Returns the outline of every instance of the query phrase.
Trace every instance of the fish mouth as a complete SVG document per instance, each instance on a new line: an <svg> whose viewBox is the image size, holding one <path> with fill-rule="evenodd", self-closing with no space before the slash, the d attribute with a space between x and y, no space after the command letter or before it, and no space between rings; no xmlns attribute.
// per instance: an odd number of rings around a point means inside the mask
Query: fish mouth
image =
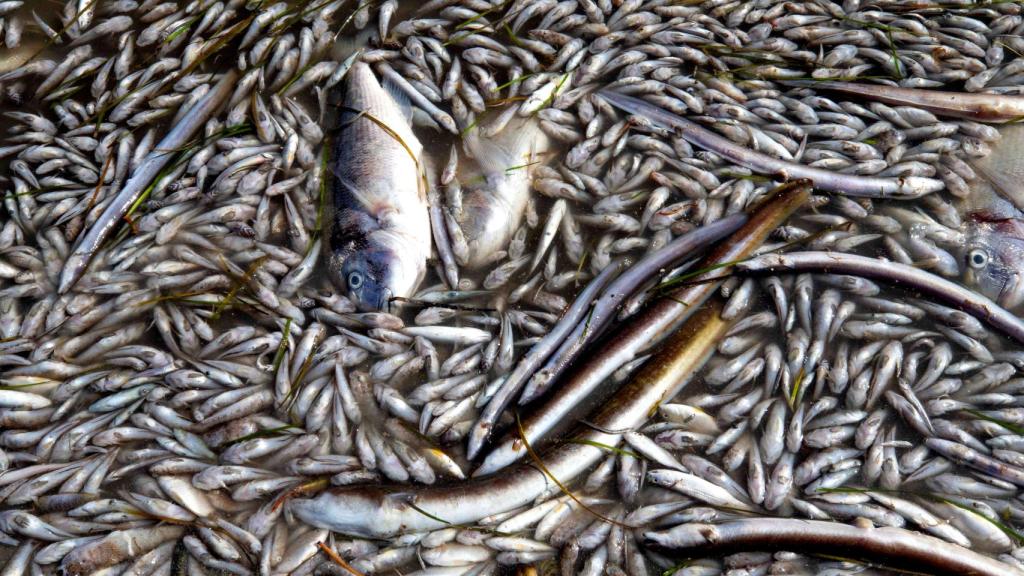
<svg viewBox="0 0 1024 576"><path fill-rule="evenodd" d="M1024 279L1019 272L1012 272L1002 287L995 301L1002 307L1012 310L1020 306L1024 299Z"/></svg>
<svg viewBox="0 0 1024 576"><path fill-rule="evenodd" d="M377 303L377 309L390 313L393 305L394 293L390 288L383 288Z"/></svg>

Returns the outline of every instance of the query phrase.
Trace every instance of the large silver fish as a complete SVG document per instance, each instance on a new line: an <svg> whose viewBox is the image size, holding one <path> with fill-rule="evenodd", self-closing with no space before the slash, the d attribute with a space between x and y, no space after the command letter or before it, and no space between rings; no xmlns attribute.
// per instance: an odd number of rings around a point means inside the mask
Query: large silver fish
<svg viewBox="0 0 1024 576"><path fill-rule="evenodd" d="M1000 127L1001 139L992 145L991 153L971 163L980 178L971 183L971 193L965 209L966 239L963 250L965 283L1006 308L1013 309L1024 304L1024 124L1011 124Z"/></svg>
<svg viewBox="0 0 1024 576"><path fill-rule="evenodd" d="M348 73L339 121L340 129L333 142L330 165L333 176L330 184L334 213L330 221L328 263L329 276L336 286L345 288L358 307L364 311L385 309L392 298L411 296L424 277L431 248L431 232L426 197L426 184L422 167L422 146L411 129L412 108L398 90L380 84L368 65L357 61Z"/></svg>
<svg viewBox="0 0 1024 576"><path fill-rule="evenodd" d="M475 137L466 140L467 150L476 161L476 169L461 173L460 180L468 191L463 200L461 210L455 215L468 245L468 260L459 264L471 269L478 269L501 259L512 237L521 225L529 197L533 170L540 163L550 147L550 141L534 118L515 119L494 139Z"/></svg>

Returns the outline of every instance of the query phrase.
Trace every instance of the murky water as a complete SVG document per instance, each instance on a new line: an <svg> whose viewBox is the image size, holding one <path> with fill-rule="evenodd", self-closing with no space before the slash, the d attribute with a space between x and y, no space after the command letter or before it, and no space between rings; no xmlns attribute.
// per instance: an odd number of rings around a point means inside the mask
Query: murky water
<svg viewBox="0 0 1024 576"><path fill-rule="evenodd" d="M1019 486L1024 485L1019 327L996 312L1020 305L1015 165L990 165L1017 142L997 123L881 92L869 97L789 80L840 80L874 87L980 94L1015 111L1024 28L1020 3L944 4L624 0L375 2L73 1L62 3L0 2L0 110L6 114L0 141L0 551L7 573L129 574L492 573L596 574L861 573L887 567L1003 574L1021 570ZM595 292L618 303L602 337L571 351L601 321L600 298L573 304L603 270L636 265L735 213L758 214L784 178L809 167L845 175L847 191L820 188L758 247L759 253L830 252L915 268L909 284L837 273L832 267L773 273L706 261L707 245L678 255L643 279ZM627 411L635 390L667 356L656 337L627 337L687 288L705 289L730 325L700 353L699 371L671 375L689 383L628 430L601 429L609 407ZM365 64L399 104L410 99L420 154L403 141L419 172L353 187L327 146L337 142L385 163L394 128L363 109L339 121L350 66ZM399 249L383 268L333 286L328 255L371 247L374 230L401 236L418 216L432 224L430 257ZM399 264L426 269L416 287L367 312L346 295ZM781 534L794 522L817 521L826 541L809 544L799 533L755 546L735 535L765 517ZM517 128L539 127L535 140L497 165L473 154L515 140ZM668 539L687 530L715 530L740 542L727 551ZM630 117L597 92L628 94L656 107ZM381 202L337 204L373 194L422 214L407 217ZM698 129L672 129L653 111L664 110L695 122ZM355 125L380 133L376 152L353 139ZM494 205L494 230L473 239L473 224ZM906 543L927 534L928 558L911 561ZM929 191L902 200L880 197L884 187ZM187 131L187 112L213 104ZM837 532L858 525L858 544ZM729 140L708 145L702 128ZM218 81L238 72L220 97ZM166 163L143 179L148 161ZM480 466L497 472L468 480ZM505 217L522 225L500 232ZM957 285L976 292L951 298Z"/></svg>

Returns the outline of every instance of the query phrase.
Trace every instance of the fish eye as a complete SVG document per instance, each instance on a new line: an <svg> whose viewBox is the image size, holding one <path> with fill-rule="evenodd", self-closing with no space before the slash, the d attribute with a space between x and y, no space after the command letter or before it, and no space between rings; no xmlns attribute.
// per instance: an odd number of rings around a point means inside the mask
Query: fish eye
<svg viewBox="0 0 1024 576"><path fill-rule="evenodd" d="M970 266L976 269L984 268L989 263L989 257L986 251L979 249L969 251L967 259Z"/></svg>
<svg viewBox="0 0 1024 576"><path fill-rule="evenodd" d="M351 272L348 277L348 285L350 289L357 289L361 287L363 283L363 276L358 272Z"/></svg>

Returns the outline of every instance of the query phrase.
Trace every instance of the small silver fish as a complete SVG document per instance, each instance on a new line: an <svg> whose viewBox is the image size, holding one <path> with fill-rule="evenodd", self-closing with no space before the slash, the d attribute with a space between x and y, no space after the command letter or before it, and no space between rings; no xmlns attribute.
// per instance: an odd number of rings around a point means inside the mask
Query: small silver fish
<svg viewBox="0 0 1024 576"><path fill-rule="evenodd" d="M339 133L333 143L330 167L334 177L330 183L335 212L330 223L328 269L331 280L340 287L345 287L350 297L362 311L384 310L392 298L411 296L424 277L431 246L431 233L425 190L426 184L421 166L422 146L411 130L411 106L400 93L380 84L367 64L358 61L348 73Z"/></svg>
<svg viewBox="0 0 1024 576"><path fill-rule="evenodd" d="M468 244L468 261L461 263L470 269L477 269L492 263L501 258L513 235L520 227L529 197L533 171L542 161L551 144L536 119L530 118L523 120L513 120L494 140L477 137L467 139L466 146L476 161L476 169L460 175L464 187L470 191L464 196L461 210L455 215Z"/></svg>

